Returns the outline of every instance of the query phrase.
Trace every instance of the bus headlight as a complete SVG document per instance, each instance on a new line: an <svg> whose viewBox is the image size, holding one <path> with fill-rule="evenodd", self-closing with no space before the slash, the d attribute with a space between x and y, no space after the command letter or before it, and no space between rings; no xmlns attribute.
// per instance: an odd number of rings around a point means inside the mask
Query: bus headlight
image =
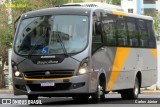
<svg viewBox="0 0 160 107"><path fill-rule="evenodd" d="M22 77L21 73L18 69L17 64L13 61L12 60L12 65L13 75L16 77Z"/></svg>
<svg viewBox="0 0 160 107"><path fill-rule="evenodd" d="M87 73L87 69L85 68L80 68L79 70L79 74L82 74L80 75Z"/></svg>
<svg viewBox="0 0 160 107"><path fill-rule="evenodd" d="M16 77L20 77L21 75L20 71L16 71L15 74Z"/></svg>
<svg viewBox="0 0 160 107"><path fill-rule="evenodd" d="M78 72L79 75L82 75L88 73L88 58L87 58L83 60L80 65Z"/></svg>

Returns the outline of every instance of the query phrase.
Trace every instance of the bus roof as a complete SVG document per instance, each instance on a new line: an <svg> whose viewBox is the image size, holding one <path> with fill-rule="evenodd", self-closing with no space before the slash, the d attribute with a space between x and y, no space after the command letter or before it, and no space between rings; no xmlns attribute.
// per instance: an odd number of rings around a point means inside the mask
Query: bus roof
<svg viewBox="0 0 160 107"><path fill-rule="evenodd" d="M127 13L118 11L114 11L114 10L110 12L113 14L118 15L131 17L143 19L149 20L153 20L154 19L150 16L140 15L139 14Z"/></svg>
<svg viewBox="0 0 160 107"><path fill-rule="evenodd" d="M108 12L116 15L119 15L132 17L145 19L149 20L153 20L153 18L149 16L140 15L136 14L129 13L125 13L123 9L119 6L105 3L97 2L85 2L81 3L68 3L61 6L77 6L88 7L92 7L99 8L105 10L108 14Z"/></svg>
<svg viewBox="0 0 160 107"><path fill-rule="evenodd" d="M29 17L33 17L47 15L54 15L56 14L59 15L57 14L61 15L65 15L70 14L75 15L73 14L82 15L90 15L90 13L92 9L88 7L54 7L50 8L47 8L34 11L31 11L23 14L22 17L26 18Z"/></svg>
<svg viewBox="0 0 160 107"><path fill-rule="evenodd" d="M115 10L120 11L124 11L120 6L108 4L107 3L95 2L85 2L81 3L68 3L61 6L77 6L90 7L96 7L108 10Z"/></svg>
<svg viewBox="0 0 160 107"><path fill-rule="evenodd" d="M123 16L133 17L143 19L149 20L153 20L154 19L150 16L138 15L139 14L126 13L122 11L113 10L105 9L98 7L94 7L82 6L76 5L78 6L72 5L73 6L69 5L64 5L62 6L50 8L47 8L35 11L28 12L23 14L22 16L25 18L30 17L40 16L47 15L62 14L64 15L69 14L85 15L88 15L89 16L91 11L93 11L97 9L100 9L107 13L118 15Z"/></svg>

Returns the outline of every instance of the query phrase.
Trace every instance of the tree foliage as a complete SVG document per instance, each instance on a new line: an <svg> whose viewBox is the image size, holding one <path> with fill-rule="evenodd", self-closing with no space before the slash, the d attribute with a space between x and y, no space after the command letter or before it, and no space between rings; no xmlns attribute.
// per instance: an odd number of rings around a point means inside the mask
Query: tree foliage
<svg viewBox="0 0 160 107"><path fill-rule="evenodd" d="M83 0L73 0L74 3L78 3L83 2Z"/></svg>
<svg viewBox="0 0 160 107"><path fill-rule="evenodd" d="M121 4L121 0L112 0L112 4L116 5L120 5Z"/></svg>
<svg viewBox="0 0 160 107"><path fill-rule="evenodd" d="M158 40L160 40L160 13L157 14L153 17L154 21L154 25L155 33L157 37Z"/></svg>
<svg viewBox="0 0 160 107"><path fill-rule="evenodd" d="M8 20L8 14L4 6L2 5L0 5L0 86L1 88L4 84L4 83L3 79L4 81L3 70L4 66L7 61L8 55L8 48L12 46L10 44L11 42L11 32L8 32L9 28L8 30L8 24L7 26Z"/></svg>

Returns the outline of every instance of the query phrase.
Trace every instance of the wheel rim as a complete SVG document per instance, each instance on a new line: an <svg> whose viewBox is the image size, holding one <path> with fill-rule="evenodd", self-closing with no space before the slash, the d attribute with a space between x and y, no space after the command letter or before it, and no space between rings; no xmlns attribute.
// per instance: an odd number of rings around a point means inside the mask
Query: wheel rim
<svg viewBox="0 0 160 107"><path fill-rule="evenodd" d="M134 92L136 96L138 95L139 91L139 86L137 82L137 80L135 86L135 91Z"/></svg>
<svg viewBox="0 0 160 107"><path fill-rule="evenodd" d="M103 88L99 83L98 88L98 97L99 99L102 94L103 96Z"/></svg>

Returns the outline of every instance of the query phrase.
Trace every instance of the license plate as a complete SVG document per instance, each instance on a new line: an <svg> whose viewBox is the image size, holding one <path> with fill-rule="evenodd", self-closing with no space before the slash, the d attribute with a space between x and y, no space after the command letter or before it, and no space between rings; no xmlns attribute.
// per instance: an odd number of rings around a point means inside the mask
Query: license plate
<svg viewBox="0 0 160 107"><path fill-rule="evenodd" d="M53 82L43 82L42 84L41 82L41 87L46 87L51 86L55 86L55 83Z"/></svg>

